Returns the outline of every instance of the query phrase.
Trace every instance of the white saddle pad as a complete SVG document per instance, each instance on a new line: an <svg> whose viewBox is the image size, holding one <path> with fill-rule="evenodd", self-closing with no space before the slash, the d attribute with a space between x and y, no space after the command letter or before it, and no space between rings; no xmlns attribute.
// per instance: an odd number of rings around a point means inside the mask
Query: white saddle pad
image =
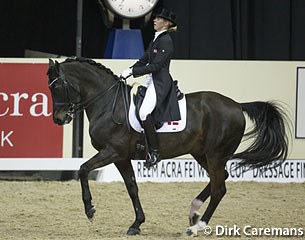
<svg viewBox="0 0 305 240"><path fill-rule="evenodd" d="M183 99L179 100L179 106L181 118L181 120L177 121L165 122L161 128L156 131L165 133L172 132L179 132L184 130L186 125L186 114L187 116L186 101L185 97L184 95ZM133 97L131 97L131 102L129 112L129 121L131 126L135 131L139 132L144 131L137 118L136 119L135 109L135 105L133 99Z"/></svg>

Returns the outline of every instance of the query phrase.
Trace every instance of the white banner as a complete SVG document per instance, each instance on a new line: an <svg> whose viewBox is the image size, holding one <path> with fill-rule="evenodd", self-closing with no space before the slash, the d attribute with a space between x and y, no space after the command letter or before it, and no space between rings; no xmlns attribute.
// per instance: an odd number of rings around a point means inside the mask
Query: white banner
<svg viewBox="0 0 305 240"><path fill-rule="evenodd" d="M136 160L132 161L133 167L137 181L140 182L196 182L209 181L208 175L194 159L170 159L168 160L163 160L155 166L149 170L144 167L144 160ZM282 165L275 168L271 166L250 170L243 168L236 169L236 165L239 160L232 160L227 163L226 168L229 174L227 181L245 181L268 182L280 182L284 183L293 182L305 182L305 160L287 160ZM0 158L0 171L68 171L78 171L81 164L88 160L87 159L81 158ZM106 182L123 181L119 173L114 164L112 164L100 169L97 177L97 181L102 182Z"/></svg>
<svg viewBox="0 0 305 240"><path fill-rule="evenodd" d="M163 160L148 171L144 166L144 161L133 161L133 167L137 181L140 182L196 182L209 181L208 175L195 160L189 159L175 159L171 160ZM232 160L228 162L226 167L229 174L227 181L245 181L268 182L280 182L284 183L293 182L305 182L305 160L287 160L282 165L275 168L271 166L246 171L247 169L243 168L235 169L236 165L239 160ZM118 171L113 164L112 164L102 169L99 175L97 181L104 182L123 181Z"/></svg>

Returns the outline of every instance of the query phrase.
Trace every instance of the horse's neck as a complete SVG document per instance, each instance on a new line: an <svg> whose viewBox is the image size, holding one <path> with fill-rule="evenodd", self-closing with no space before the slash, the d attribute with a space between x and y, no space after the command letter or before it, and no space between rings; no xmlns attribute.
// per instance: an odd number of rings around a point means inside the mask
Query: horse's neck
<svg viewBox="0 0 305 240"><path fill-rule="evenodd" d="M98 76L95 72L94 76L86 78L84 77L80 79L81 102L89 104L85 110L89 121L94 118L96 118L104 112L108 111L109 107L112 103L116 91L116 87L112 87L116 82L113 76L106 73L102 74L102 76Z"/></svg>

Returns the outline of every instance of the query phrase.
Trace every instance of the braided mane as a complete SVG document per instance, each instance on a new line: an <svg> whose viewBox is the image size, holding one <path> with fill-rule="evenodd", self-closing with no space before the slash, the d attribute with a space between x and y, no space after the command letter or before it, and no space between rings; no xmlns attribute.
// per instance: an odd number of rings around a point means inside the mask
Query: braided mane
<svg viewBox="0 0 305 240"><path fill-rule="evenodd" d="M64 60L66 61L63 62L72 62L76 61L82 63L87 63L93 66L95 66L102 70L103 70L107 73L111 75L117 80L119 80L119 78L118 76L114 74L112 70L106 67L102 64L95 61L91 59L82 57L70 57Z"/></svg>

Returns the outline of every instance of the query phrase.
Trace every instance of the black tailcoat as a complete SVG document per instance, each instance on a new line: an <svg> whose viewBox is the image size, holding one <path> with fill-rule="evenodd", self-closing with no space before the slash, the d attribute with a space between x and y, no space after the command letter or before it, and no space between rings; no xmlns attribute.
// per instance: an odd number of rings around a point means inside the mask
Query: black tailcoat
<svg viewBox="0 0 305 240"><path fill-rule="evenodd" d="M133 76L138 77L147 74L152 73L153 80L156 92L157 98L157 103L155 109L152 114L153 117L156 123L157 122L175 121L181 119L178 103L175 85L174 86L173 80L169 72L170 62L174 51L173 42L169 32L167 31L158 36L156 40L151 42L148 47L142 58L133 65Z"/></svg>

